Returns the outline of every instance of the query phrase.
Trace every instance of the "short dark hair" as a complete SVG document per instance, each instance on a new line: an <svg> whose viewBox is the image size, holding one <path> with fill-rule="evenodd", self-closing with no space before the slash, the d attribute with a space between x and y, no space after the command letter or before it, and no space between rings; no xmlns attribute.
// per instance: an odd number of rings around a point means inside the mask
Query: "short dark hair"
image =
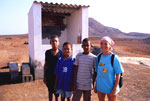
<svg viewBox="0 0 150 101"><path fill-rule="evenodd" d="M63 47L67 45L70 45L72 49L72 44L69 42L64 42Z"/></svg>
<svg viewBox="0 0 150 101"><path fill-rule="evenodd" d="M51 40L54 38L58 38L58 36L56 35L54 35L50 37L50 41Z"/></svg>
<svg viewBox="0 0 150 101"><path fill-rule="evenodd" d="M58 39L60 38L56 35L54 35L50 37L50 42L51 44L51 40L55 38L59 38Z"/></svg>
<svg viewBox="0 0 150 101"><path fill-rule="evenodd" d="M82 44L85 42L91 41L87 38L85 38L84 40L83 38Z"/></svg>

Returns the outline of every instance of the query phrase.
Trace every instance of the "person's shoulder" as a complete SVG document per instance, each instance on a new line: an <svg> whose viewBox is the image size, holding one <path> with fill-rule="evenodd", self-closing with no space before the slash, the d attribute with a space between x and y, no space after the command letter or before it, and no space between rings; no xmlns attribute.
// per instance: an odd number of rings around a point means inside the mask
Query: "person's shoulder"
<svg viewBox="0 0 150 101"><path fill-rule="evenodd" d="M89 55L90 56L95 58L97 56L95 55L94 54L90 52Z"/></svg>
<svg viewBox="0 0 150 101"><path fill-rule="evenodd" d="M80 52L76 55L78 56L82 56L83 54L84 53Z"/></svg>
<svg viewBox="0 0 150 101"><path fill-rule="evenodd" d="M51 49L47 49L46 52L52 51L51 50Z"/></svg>
<svg viewBox="0 0 150 101"><path fill-rule="evenodd" d="M45 53L50 53L51 51L51 49L48 49L48 51L47 49Z"/></svg>
<svg viewBox="0 0 150 101"><path fill-rule="evenodd" d="M59 56L62 56L62 50L61 49L57 49L59 50L58 53Z"/></svg>
<svg viewBox="0 0 150 101"><path fill-rule="evenodd" d="M60 61L63 59L63 56L62 56L57 59Z"/></svg>
<svg viewBox="0 0 150 101"><path fill-rule="evenodd" d="M58 48L59 52L63 53L62 52L62 50Z"/></svg>
<svg viewBox="0 0 150 101"><path fill-rule="evenodd" d="M74 62L75 60L76 59L71 56L69 59L70 61Z"/></svg>
<svg viewBox="0 0 150 101"><path fill-rule="evenodd" d="M111 55L114 55L114 58L118 58L118 55L112 52L111 51Z"/></svg>
<svg viewBox="0 0 150 101"><path fill-rule="evenodd" d="M73 63L75 60L75 58L72 58Z"/></svg>
<svg viewBox="0 0 150 101"><path fill-rule="evenodd" d="M119 60L119 58L117 54L112 53L113 56L114 54L114 60Z"/></svg>

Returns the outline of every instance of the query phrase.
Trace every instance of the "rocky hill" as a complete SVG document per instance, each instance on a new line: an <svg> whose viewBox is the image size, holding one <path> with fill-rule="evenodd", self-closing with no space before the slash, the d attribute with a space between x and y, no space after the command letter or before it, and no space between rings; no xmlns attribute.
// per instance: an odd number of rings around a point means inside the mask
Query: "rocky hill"
<svg viewBox="0 0 150 101"><path fill-rule="evenodd" d="M114 37L118 36L119 38L120 34L122 36L123 34L124 33L119 30L114 28L113 28L105 26L100 23L92 18L89 18L89 36L96 37L97 37L101 36L99 37L107 35L108 36Z"/></svg>
<svg viewBox="0 0 150 101"><path fill-rule="evenodd" d="M124 38L139 39L144 39L150 37L150 34L143 33L133 32L129 33L125 33L116 28L112 28L112 27L105 26L99 22L92 18L89 18L89 36L92 37L96 37L109 36L113 38Z"/></svg>

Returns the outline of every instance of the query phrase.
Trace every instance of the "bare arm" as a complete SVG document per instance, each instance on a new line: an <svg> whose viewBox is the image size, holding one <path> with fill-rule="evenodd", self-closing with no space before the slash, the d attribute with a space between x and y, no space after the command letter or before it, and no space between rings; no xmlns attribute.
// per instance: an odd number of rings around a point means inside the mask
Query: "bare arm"
<svg viewBox="0 0 150 101"><path fill-rule="evenodd" d="M55 83L54 88L55 92L57 89L57 88L58 76L56 75Z"/></svg>
<svg viewBox="0 0 150 101"><path fill-rule="evenodd" d="M97 72L94 72L93 79L93 87L95 84L97 74Z"/></svg>
<svg viewBox="0 0 150 101"><path fill-rule="evenodd" d="M43 73L44 72L43 74L45 75L42 77L44 77L43 80L44 83L46 83L46 72L47 64L45 60L44 69Z"/></svg>
<svg viewBox="0 0 150 101"><path fill-rule="evenodd" d="M97 93L96 86L96 80L97 72L94 72L93 79L93 88L95 93Z"/></svg>
<svg viewBox="0 0 150 101"><path fill-rule="evenodd" d="M94 66L93 67L95 67L93 71L94 71L93 80L93 84L94 92L96 93L97 92L96 87L96 82L97 72L95 72L95 68L97 67L95 66L96 64L96 60L97 62L96 57L94 61Z"/></svg>
<svg viewBox="0 0 150 101"><path fill-rule="evenodd" d="M76 90L76 82L77 78L78 66L76 65L74 65L74 69L73 80L73 86L72 90Z"/></svg>
<svg viewBox="0 0 150 101"><path fill-rule="evenodd" d="M120 74L116 74L116 78L114 86L112 92L111 90L111 94L113 94L113 96L116 92L117 87L119 83L120 78Z"/></svg>

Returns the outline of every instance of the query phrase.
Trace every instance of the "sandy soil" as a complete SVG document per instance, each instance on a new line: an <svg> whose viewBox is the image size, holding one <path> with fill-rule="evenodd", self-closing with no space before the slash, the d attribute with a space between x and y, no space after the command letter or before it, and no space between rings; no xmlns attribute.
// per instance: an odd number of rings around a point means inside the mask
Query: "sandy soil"
<svg viewBox="0 0 150 101"><path fill-rule="evenodd" d="M9 72L9 70L7 66L8 62L16 62L20 64L23 62L28 62L28 44L23 44L28 41L27 36L0 36L0 50L1 48L0 55L0 101L48 101L48 92L46 87L42 81L43 80L38 80L31 82L21 83L20 79L17 83L10 81ZM116 44L114 47L114 51L118 54L123 65L125 71L124 76L124 84L119 94L118 99L120 101L150 101L150 49L149 45L150 43L145 43L141 41L135 40L115 40ZM98 101L98 99L96 94L92 92L92 101ZM99 40L93 38L92 42L94 45L99 46Z"/></svg>

